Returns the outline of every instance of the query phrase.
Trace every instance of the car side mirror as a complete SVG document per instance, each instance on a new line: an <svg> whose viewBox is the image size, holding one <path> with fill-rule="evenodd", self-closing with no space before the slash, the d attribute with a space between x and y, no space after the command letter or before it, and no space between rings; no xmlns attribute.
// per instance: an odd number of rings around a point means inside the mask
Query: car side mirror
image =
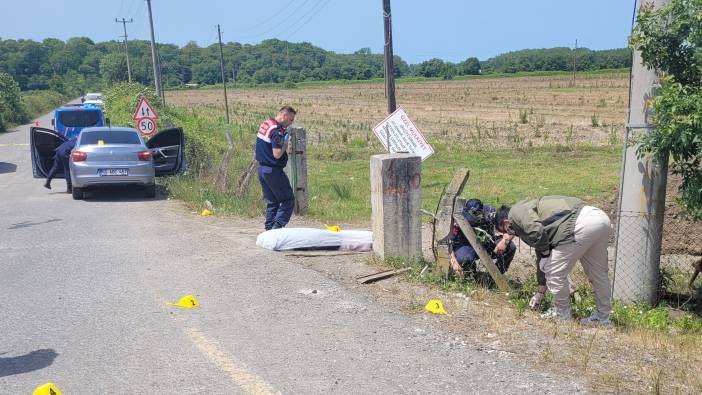
<svg viewBox="0 0 702 395"><path fill-rule="evenodd" d="M51 125L54 126L55 126L55 119L51 119Z"/></svg>

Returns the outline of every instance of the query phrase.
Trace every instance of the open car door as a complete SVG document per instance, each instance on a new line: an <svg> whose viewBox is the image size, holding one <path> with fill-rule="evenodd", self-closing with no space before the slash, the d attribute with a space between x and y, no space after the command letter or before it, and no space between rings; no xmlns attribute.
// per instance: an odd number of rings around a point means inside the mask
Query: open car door
<svg viewBox="0 0 702 395"><path fill-rule="evenodd" d="M155 176L161 176L172 175L180 173L185 168L184 155L184 134L182 128L169 128L157 132L146 143L147 147L151 150L153 158L155 171Z"/></svg>
<svg viewBox="0 0 702 395"><path fill-rule="evenodd" d="M36 178L45 178L53 164L54 152L57 147L67 140L64 137L57 135L53 130L39 127L32 127L30 130L30 147L33 175ZM55 177L58 178L64 178L63 169L61 166Z"/></svg>

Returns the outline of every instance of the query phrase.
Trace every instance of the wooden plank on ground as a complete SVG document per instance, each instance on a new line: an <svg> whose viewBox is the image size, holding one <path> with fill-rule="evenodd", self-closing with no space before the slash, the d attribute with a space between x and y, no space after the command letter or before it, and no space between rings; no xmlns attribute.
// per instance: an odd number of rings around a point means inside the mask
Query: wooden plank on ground
<svg viewBox="0 0 702 395"><path fill-rule="evenodd" d="M460 213L454 214L453 218L471 245L477 253L481 262L487 269L492 278L495 282L500 290L504 292L510 292L511 289L506 278L498 269L491 257L483 247L477 240L477 238L472 226L462 216Z"/></svg>
<svg viewBox="0 0 702 395"><path fill-rule="evenodd" d="M365 284L370 283L391 277L398 274L411 270L412 269L408 267L406 268L392 270L388 270L368 275L364 276L357 277L357 281L361 284Z"/></svg>
<svg viewBox="0 0 702 395"><path fill-rule="evenodd" d="M309 252L305 253L298 252L285 254L285 256L290 257L321 257L340 256L357 255L362 254L366 254L369 252L357 251L351 251L347 252L321 252L313 253Z"/></svg>

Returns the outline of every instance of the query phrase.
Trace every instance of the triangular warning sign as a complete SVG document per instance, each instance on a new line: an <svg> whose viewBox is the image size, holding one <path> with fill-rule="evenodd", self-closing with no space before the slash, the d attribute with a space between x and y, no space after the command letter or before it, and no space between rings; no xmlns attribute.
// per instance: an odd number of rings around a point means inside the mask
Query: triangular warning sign
<svg viewBox="0 0 702 395"><path fill-rule="evenodd" d="M137 106L134 114L132 118L136 120L144 118L148 118L154 120L159 120L160 118L152 106L148 102L144 96L141 97Z"/></svg>

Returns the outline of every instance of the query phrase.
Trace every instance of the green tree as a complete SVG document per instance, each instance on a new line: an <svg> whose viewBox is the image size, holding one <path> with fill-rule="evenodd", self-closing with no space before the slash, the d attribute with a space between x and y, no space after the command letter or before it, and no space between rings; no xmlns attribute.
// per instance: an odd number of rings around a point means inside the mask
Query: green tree
<svg viewBox="0 0 702 395"><path fill-rule="evenodd" d="M632 47L641 51L642 59L647 66L654 68L662 75L660 93L649 103L652 107L655 129L644 137L639 148L639 155L652 155L658 158L670 158L672 171L682 176L682 180L678 200L685 212L693 218L702 219L702 115L702 17L702 0L672 0L666 7L656 10L649 6L643 9L638 16L636 28L631 38Z"/></svg>
<svg viewBox="0 0 702 395"><path fill-rule="evenodd" d="M100 72L104 83L108 86L117 82L127 81L128 77L127 72L126 58L123 54L115 53L104 55L100 61Z"/></svg>
<svg viewBox="0 0 702 395"><path fill-rule="evenodd" d="M5 131L5 128L10 124L14 124L24 122L26 117L21 102L20 89L18 83L7 73L0 71L0 131Z"/></svg>
<svg viewBox="0 0 702 395"><path fill-rule="evenodd" d="M480 64L479 60L475 57L471 57L456 65L456 70L459 75L475 75L480 74Z"/></svg>

